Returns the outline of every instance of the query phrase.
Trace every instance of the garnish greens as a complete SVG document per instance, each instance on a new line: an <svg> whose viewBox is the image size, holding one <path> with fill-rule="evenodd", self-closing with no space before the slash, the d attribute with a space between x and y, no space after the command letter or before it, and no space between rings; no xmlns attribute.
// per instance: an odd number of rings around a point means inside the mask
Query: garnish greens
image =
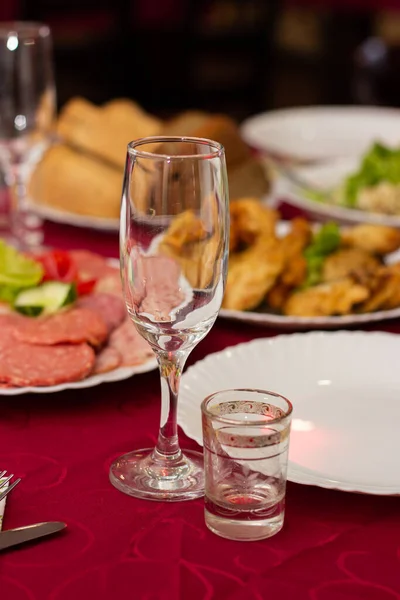
<svg viewBox="0 0 400 600"><path fill-rule="evenodd" d="M359 170L350 176L345 181L343 202L346 206L353 207L356 205L358 195L361 190L368 187L372 187L384 181L393 184L400 184L400 149L391 149L379 143L375 143L363 158Z"/></svg>
<svg viewBox="0 0 400 600"><path fill-rule="evenodd" d="M310 245L305 249L304 254L307 264L307 276L303 287L310 287L317 284L321 281L322 269L325 258L339 247L340 243L340 233L339 226L335 223L331 222L323 225L315 235Z"/></svg>
<svg viewBox="0 0 400 600"><path fill-rule="evenodd" d="M43 274L43 268L41 264L21 253L13 247L8 245L0 238L0 301L11 303L21 289L29 288L35 286L42 280Z"/></svg>

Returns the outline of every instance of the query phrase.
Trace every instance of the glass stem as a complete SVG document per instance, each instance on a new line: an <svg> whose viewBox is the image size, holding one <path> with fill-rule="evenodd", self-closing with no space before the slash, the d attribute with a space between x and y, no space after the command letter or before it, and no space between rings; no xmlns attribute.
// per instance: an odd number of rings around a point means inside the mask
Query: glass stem
<svg viewBox="0 0 400 600"><path fill-rule="evenodd" d="M157 358L159 364L161 380L161 403L162 401L160 429L157 444L152 457L156 460L167 460L170 462L180 461L182 454L179 446L178 435L177 416L178 394L181 375L189 353L185 353L179 352L159 352Z"/></svg>
<svg viewBox="0 0 400 600"><path fill-rule="evenodd" d="M27 204L27 167L19 163L12 166L8 182L10 193L10 233L21 250L27 250L32 247L39 246L43 241L42 220L40 217L30 210Z"/></svg>

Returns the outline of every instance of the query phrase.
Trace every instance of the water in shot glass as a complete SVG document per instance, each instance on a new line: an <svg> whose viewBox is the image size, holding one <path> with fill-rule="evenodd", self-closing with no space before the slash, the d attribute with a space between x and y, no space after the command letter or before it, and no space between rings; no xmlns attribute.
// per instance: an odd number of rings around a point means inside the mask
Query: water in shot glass
<svg viewBox="0 0 400 600"><path fill-rule="evenodd" d="M206 398L202 404L205 482L205 519L207 527L216 534L226 538L245 541L259 540L274 535L283 527L284 519L288 455L292 406L287 399L273 392L248 389L232 389L218 392Z"/></svg>

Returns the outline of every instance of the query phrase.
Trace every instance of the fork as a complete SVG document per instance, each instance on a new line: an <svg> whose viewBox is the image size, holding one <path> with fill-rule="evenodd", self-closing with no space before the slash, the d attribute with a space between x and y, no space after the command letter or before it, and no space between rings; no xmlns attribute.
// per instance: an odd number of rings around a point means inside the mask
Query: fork
<svg viewBox="0 0 400 600"><path fill-rule="evenodd" d="M12 474L7 477L3 479L7 472L5 470L1 472L0 473L0 501L2 501L8 494L21 480L20 478L17 479L7 486L7 485L11 480L14 476L14 474Z"/></svg>

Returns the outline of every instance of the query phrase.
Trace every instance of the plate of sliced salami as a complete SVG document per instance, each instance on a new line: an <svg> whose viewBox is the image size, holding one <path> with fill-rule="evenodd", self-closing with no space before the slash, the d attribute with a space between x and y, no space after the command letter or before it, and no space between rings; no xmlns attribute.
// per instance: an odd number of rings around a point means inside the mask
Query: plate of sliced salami
<svg viewBox="0 0 400 600"><path fill-rule="evenodd" d="M157 362L149 345L139 334L130 320L123 300L118 268L116 262L87 251L73 251L48 256L42 261L40 285L29 287L13 295L9 292L10 275L0 273L0 294L7 292L12 301L1 303L0 326L0 395L16 395L26 393L47 393L70 389L88 388L106 382L118 381L157 368ZM24 271L23 278L33 277L31 272ZM76 293L72 301L70 293L72 289Z"/></svg>

